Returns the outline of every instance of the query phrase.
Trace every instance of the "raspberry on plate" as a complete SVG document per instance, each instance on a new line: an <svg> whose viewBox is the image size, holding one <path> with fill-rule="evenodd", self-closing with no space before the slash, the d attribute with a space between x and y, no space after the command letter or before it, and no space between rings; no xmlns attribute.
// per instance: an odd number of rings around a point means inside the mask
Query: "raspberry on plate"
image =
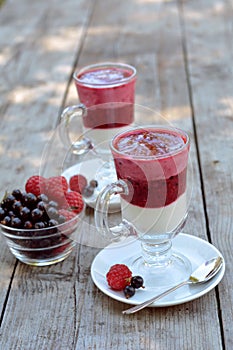
<svg viewBox="0 0 233 350"><path fill-rule="evenodd" d="M84 202L83 201L82 196L79 192L71 191L69 193L68 191L65 195L68 207L69 208L74 212L78 214L79 213L81 212L84 206Z"/></svg>
<svg viewBox="0 0 233 350"><path fill-rule="evenodd" d="M112 266L106 275L106 277L108 284L112 289L117 290L122 290L128 285L130 285L131 280L132 276L132 272L131 271L126 265L122 264L116 264Z"/></svg>
<svg viewBox="0 0 233 350"><path fill-rule="evenodd" d="M69 186L72 191L76 191L77 192L82 193L84 189L87 185L87 180L84 176L80 174L76 174L71 177L69 181Z"/></svg>
<svg viewBox="0 0 233 350"><path fill-rule="evenodd" d="M40 195L40 194L44 193L44 192L46 188L46 184L47 180L42 176L38 175L34 175L27 179L25 186L25 189L27 193L32 193L36 196Z"/></svg>

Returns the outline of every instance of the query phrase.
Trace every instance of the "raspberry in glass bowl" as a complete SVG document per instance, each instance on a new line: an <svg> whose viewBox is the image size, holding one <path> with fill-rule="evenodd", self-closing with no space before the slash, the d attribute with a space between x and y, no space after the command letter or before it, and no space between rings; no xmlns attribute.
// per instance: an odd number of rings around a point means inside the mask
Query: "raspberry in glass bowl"
<svg viewBox="0 0 233 350"><path fill-rule="evenodd" d="M76 244L75 236L80 229L85 209L85 205L80 194L74 194L72 198L72 205L77 204L75 208L70 206L69 202L70 192L63 192L63 202L59 196L60 202L51 197L46 194L46 189L42 188L45 193L39 193L37 188L36 194L29 192L24 192L18 189L11 192L5 195L0 205L0 219L1 231L6 240L8 246L13 255L22 262L31 265L40 266L44 266L56 263L65 259L72 251Z"/></svg>

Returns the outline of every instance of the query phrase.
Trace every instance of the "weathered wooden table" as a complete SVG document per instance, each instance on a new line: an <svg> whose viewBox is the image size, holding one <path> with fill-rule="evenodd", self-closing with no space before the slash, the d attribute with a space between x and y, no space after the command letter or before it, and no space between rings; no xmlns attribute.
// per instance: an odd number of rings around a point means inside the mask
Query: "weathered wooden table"
<svg viewBox="0 0 233 350"><path fill-rule="evenodd" d="M121 314L126 305L110 298L97 289L91 280L90 266L99 249L88 244L89 238L95 235L92 210L88 210L82 232L87 244L78 244L76 249L64 262L48 267L31 267L18 262L9 251L3 238L0 238L0 303L1 313L0 350L87 350L140 349L163 350L168 349L209 350L232 349L233 283L232 255L233 237L232 221L233 203L233 77L232 63L233 57L233 0L227 0L166 0L112 0L108 1L86 0L46 1L6 0L0 9L0 113L1 195L8 189L23 184L28 176L39 173L44 146L50 139L61 111L65 107L78 101L72 78L73 69L91 63L106 61L121 61L134 65L138 72L136 103L159 111L170 121L181 126L190 133L192 145L193 191L188 220L185 232L209 241L221 251L226 261L226 271L222 282L214 289L199 299L180 305L164 308L149 308L128 317Z"/></svg>

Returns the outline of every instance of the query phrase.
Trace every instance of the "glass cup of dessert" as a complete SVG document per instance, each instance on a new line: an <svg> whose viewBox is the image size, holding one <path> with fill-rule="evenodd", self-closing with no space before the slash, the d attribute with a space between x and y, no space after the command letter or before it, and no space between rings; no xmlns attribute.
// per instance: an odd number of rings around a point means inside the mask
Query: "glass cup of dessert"
<svg viewBox="0 0 233 350"><path fill-rule="evenodd" d="M187 133L182 130L172 127L151 125L149 126L139 126L120 133L114 136L110 146L115 164L118 180L104 188L97 198L95 214L95 223L98 230L103 236L112 240L121 240L125 236L132 235L141 242L141 255L132 257L131 261L127 262L137 274L143 276L147 288L168 287L177 283L189 276L191 267L187 258L179 252L172 251L172 240L184 226L187 215L188 200L187 196L188 192L187 171L190 143ZM110 227L108 217L108 207L110 198L120 193L121 201L122 221L118 226Z"/></svg>
<svg viewBox="0 0 233 350"><path fill-rule="evenodd" d="M72 145L72 149L75 154L84 154L91 149L95 151L100 158L107 163L103 166L103 170L99 172L99 176L104 176L116 179L115 171L109 147L109 142L116 133L133 124L134 120L134 107L136 74L136 69L132 66L122 63L107 63L109 62L87 66L80 70L75 72L73 76L77 91L81 104L76 105L65 108L61 115L60 121L64 126L61 130L61 137L64 143L69 147ZM70 125L72 120L77 117L82 117L83 133L82 137L72 142L70 135Z"/></svg>

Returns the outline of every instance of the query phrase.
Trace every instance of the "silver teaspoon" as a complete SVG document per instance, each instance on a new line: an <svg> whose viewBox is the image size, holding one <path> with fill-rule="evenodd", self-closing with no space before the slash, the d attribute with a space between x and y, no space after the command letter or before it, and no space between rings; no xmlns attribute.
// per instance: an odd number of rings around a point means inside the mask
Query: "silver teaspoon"
<svg viewBox="0 0 233 350"><path fill-rule="evenodd" d="M154 302L160 299L179 288L187 284L198 284L207 282L209 280L215 276L222 266L223 262L223 261L222 257L218 256L202 264L194 271L192 273L188 279L171 288L164 292L142 303L126 310L122 311L123 314L131 314L136 312L148 306Z"/></svg>

